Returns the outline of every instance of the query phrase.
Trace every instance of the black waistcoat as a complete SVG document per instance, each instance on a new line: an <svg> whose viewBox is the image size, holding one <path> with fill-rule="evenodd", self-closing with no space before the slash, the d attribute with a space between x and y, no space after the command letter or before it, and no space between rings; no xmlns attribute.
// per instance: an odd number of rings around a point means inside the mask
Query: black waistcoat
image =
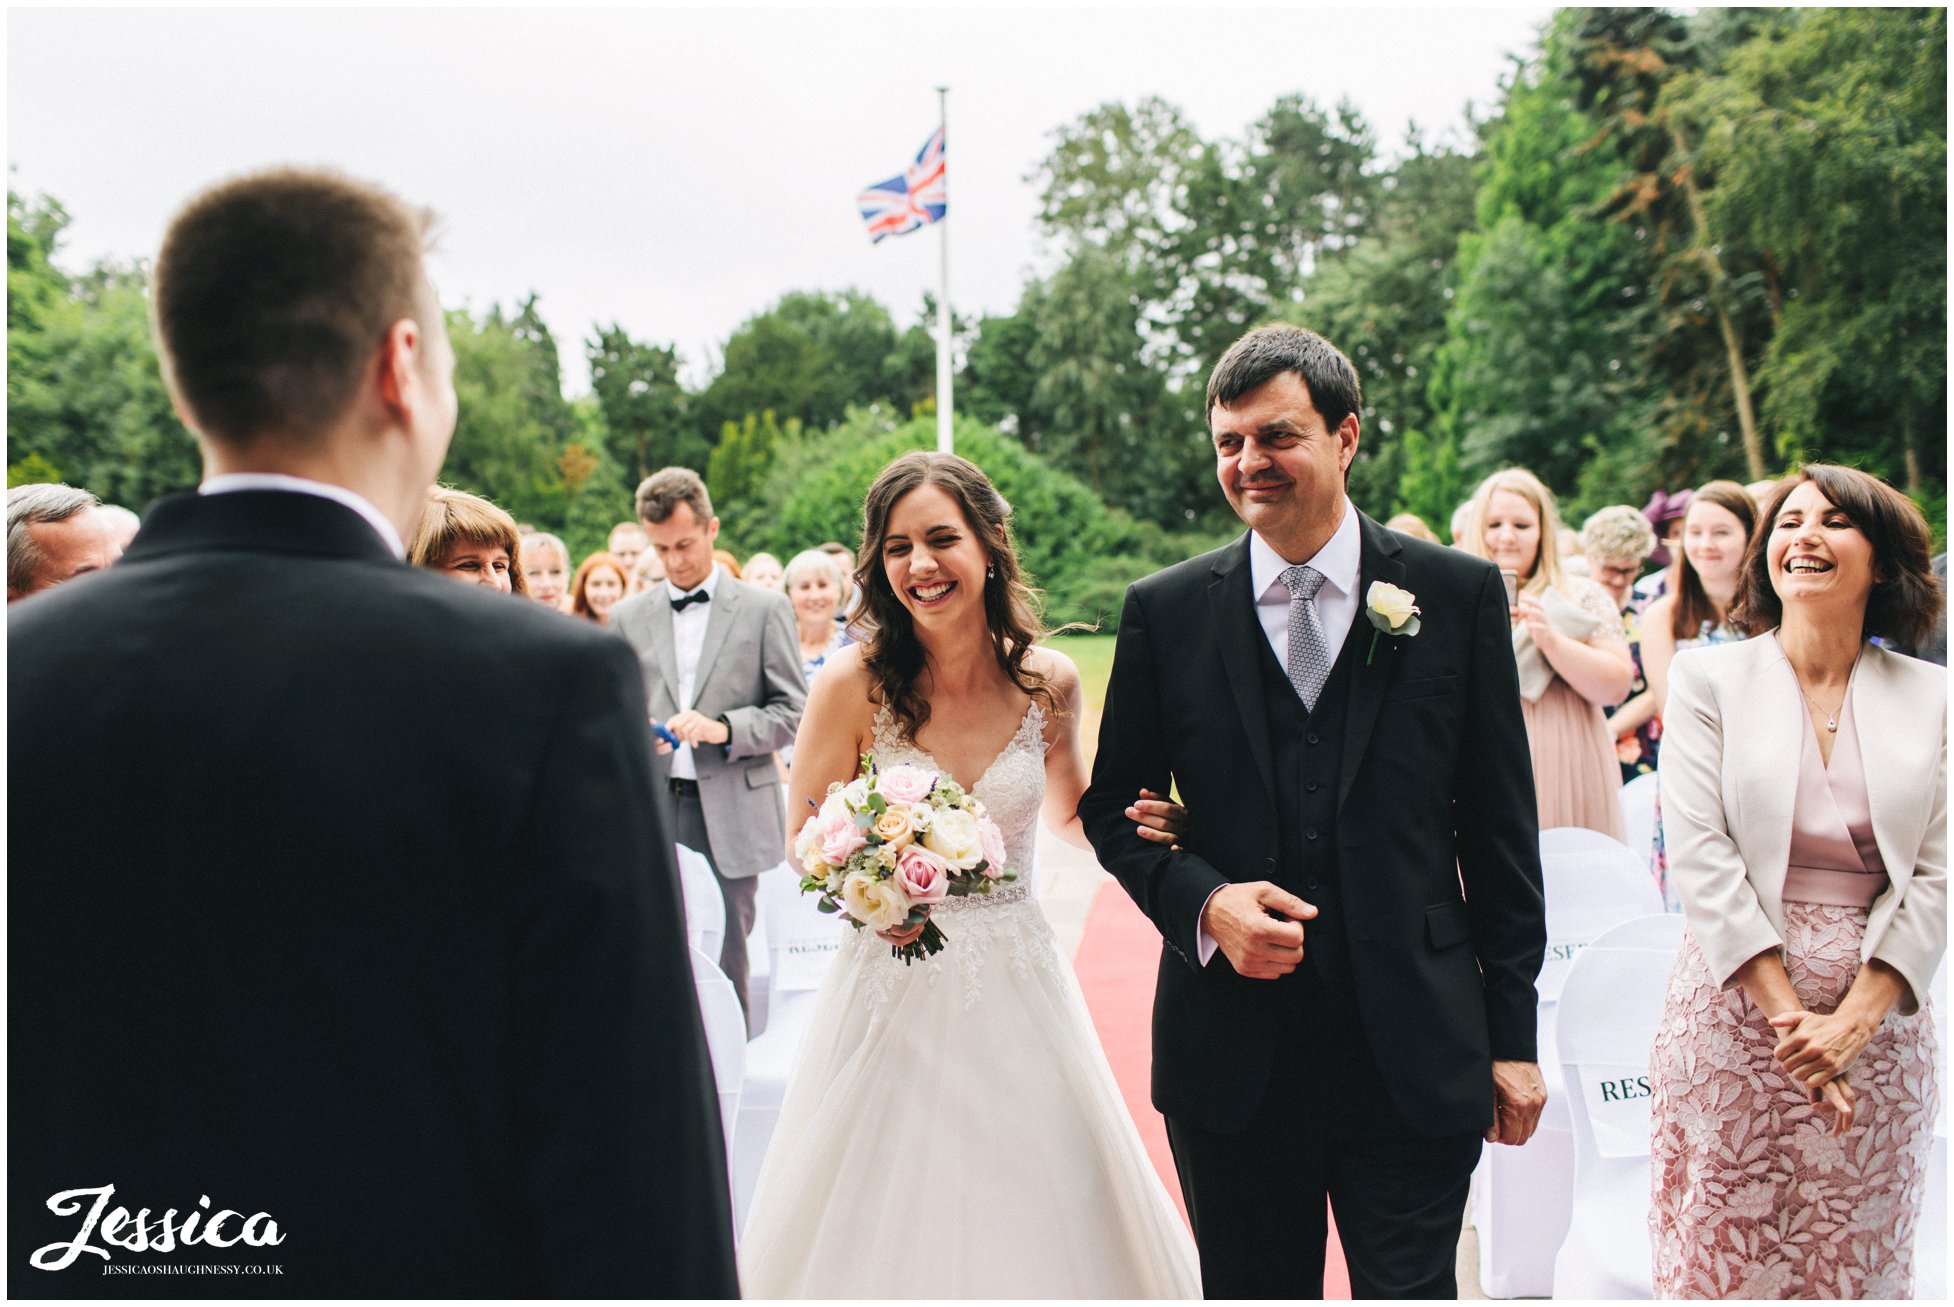
<svg viewBox="0 0 1954 1307"><path fill-rule="evenodd" d="M1319 916L1305 926L1305 965L1292 975L1289 987L1305 1029L1322 1038L1342 1041L1361 1037L1349 956L1349 934L1343 909L1337 835L1337 798L1353 659L1363 658L1370 634L1361 620L1354 623L1312 712L1306 709L1266 641L1258 641L1264 698L1268 711L1279 835L1277 883L1319 908Z"/></svg>

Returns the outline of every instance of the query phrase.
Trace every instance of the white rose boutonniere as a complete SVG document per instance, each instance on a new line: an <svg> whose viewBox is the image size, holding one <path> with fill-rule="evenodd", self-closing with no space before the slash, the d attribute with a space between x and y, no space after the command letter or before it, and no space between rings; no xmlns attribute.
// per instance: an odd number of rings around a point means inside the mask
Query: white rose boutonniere
<svg viewBox="0 0 1954 1307"><path fill-rule="evenodd" d="M1367 666L1374 657L1378 640L1382 637L1414 637L1420 629L1420 611L1411 592L1381 581L1373 581L1366 594L1366 615L1374 629L1372 642L1366 658Z"/></svg>

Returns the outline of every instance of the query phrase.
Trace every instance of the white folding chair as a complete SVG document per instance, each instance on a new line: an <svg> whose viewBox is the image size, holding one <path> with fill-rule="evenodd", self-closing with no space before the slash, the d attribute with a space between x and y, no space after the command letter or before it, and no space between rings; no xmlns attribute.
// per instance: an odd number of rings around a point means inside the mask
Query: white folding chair
<svg viewBox="0 0 1954 1307"><path fill-rule="evenodd" d="M1945 1300L1947 1296L1947 1186L1948 1100L1953 1089L1948 1080L1949 1053L1947 1039L1950 1031L1945 1017L1946 989L1946 967L1944 958L1929 987L1939 1050L1937 1071L1940 1090L1940 1109L1936 1119L1926 1182L1926 1193L1915 1238L1915 1299L1921 1301Z"/></svg>
<svg viewBox="0 0 1954 1307"><path fill-rule="evenodd" d="M719 968L715 958L692 946L690 959L715 1080L728 1158L732 1156L746 1067L745 1019L733 985Z"/></svg>
<svg viewBox="0 0 1954 1307"><path fill-rule="evenodd" d="M1646 870L1651 869L1653 860L1653 838L1656 819L1656 793L1658 781L1656 773L1651 772L1637 777L1622 787L1620 798L1624 821L1624 842L1629 849L1637 854Z"/></svg>
<svg viewBox="0 0 1954 1307"><path fill-rule="evenodd" d="M1541 833L1541 856L1546 906L1547 947L1538 983L1538 1060L1549 1098L1535 1135L1522 1147L1486 1144L1473 1187L1473 1223L1479 1237L1479 1281L1488 1298L1545 1297L1552 1293L1555 1257L1569 1227L1574 1164L1571 1112L1556 1050L1555 1017L1563 984L1574 959L1606 930L1638 917L1662 912L1662 901L1645 867L1637 865L1626 847L1597 831L1556 827Z"/></svg>
<svg viewBox="0 0 1954 1307"><path fill-rule="evenodd" d="M1683 939L1685 921L1678 915L1663 913L1626 922L1593 940L1576 959L1563 984L1556 1016L1557 1041L1571 1113L1575 1166L1571 1225L1555 1261L1553 1297L1585 1299L1648 1299L1653 1296L1652 1257L1648 1235L1651 1195L1650 1053L1663 1010L1670 972Z"/></svg>
<svg viewBox="0 0 1954 1307"><path fill-rule="evenodd" d="M688 942L708 957L716 960L720 957L724 941L725 919L724 899L710 862L704 855L679 843L675 847L685 911Z"/></svg>
<svg viewBox="0 0 1954 1307"><path fill-rule="evenodd" d="M785 1090L823 979L837 958L847 927L836 915L819 912L815 896L800 893L797 876L764 872L757 896L757 913L765 926L770 962L766 985L768 1018L765 1030L749 1042L738 1141L732 1164L735 1229L741 1229L784 1098Z"/></svg>

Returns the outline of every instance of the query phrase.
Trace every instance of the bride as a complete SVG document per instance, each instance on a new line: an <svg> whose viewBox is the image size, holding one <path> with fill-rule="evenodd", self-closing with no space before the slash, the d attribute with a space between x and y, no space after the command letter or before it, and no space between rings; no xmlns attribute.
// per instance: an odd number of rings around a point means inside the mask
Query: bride
<svg viewBox="0 0 1954 1307"><path fill-rule="evenodd" d="M1074 809L1087 781L1079 740L1080 680L1069 657L1034 643L1040 633L1009 539L1008 506L979 469L954 455L917 451L887 466L866 496L860 570L869 638L836 654L813 685L795 746L790 810L806 814L869 753L942 772L977 794L1005 835L1014 882L933 909L947 940L943 951L907 967L891 953L922 929L881 935L845 927L843 949L821 992L760 1177L740 1249L743 1289L752 1298L1198 1298L1195 1246L1149 1160L1098 1043L1078 986L1032 893L1034 832L1040 810L1053 833L1086 848ZM1148 796L1129 813L1156 838L1170 841L1177 810Z"/></svg>

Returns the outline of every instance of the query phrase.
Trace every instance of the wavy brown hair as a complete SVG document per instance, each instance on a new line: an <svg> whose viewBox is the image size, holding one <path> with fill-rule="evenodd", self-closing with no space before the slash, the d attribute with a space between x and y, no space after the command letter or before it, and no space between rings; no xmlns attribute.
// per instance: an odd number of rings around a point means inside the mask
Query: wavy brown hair
<svg viewBox="0 0 1954 1307"><path fill-rule="evenodd" d="M1037 596L1020 568L1010 525L1011 508L979 467L957 455L918 450L896 459L881 472L865 496L860 561L853 578L863 599L857 625L867 628L863 663L876 683L876 700L886 704L911 740L930 719L931 707L916 687L925 669L925 655L908 612L890 585L881 558L894 505L910 492L925 485L937 486L952 498L988 556L991 569L983 588L986 623L998 665L1021 690L1055 714L1059 707L1046 677L1024 666L1031 647L1047 634L1037 612Z"/></svg>
<svg viewBox="0 0 1954 1307"><path fill-rule="evenodd" d="M1861 638L1883 637L1911 649L1933 635L1944 607L1944 592L1930 565L1932 534L1918 505L1876 476L1834 464L1810 463L1779 484L1750 542L1732 605L1732 622L1748 635L1758 635L1777 627L1782 619L1782 604L1771 581L1768 556L1769 537L1787 499L1801 483L1813 482L1828 501L1847 516L1873 547L1874 582L1867 603Z"/></svg>

